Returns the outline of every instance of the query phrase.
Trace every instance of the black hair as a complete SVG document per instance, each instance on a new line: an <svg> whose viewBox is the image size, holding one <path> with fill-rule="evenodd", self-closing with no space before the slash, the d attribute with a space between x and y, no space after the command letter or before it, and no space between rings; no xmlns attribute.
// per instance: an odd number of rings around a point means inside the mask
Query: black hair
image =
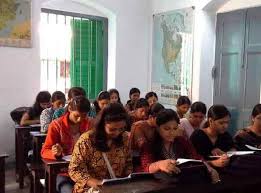
<svg viewBox="0 0 261 193"><path fill-rule="evenodd" d="M253 118L254 118L261 113L261 104L256 104L258 105L255 105L253 109L251 114Z"/></svg>
<svg viewBox="0 0 261 193"><path fill-rule="evenodd" d="M146 107L149 107L149 105L146 99L145 98L141 98L137 100L135 104L135 109Z"/></svg>
<svg viewBox="0 0 261 193"><path fill-rule="evenodd" d="M72 99L69 103L68 105L72 111L78 111L82 113L88 113L90 110L90 104L89 100L86 97L82 96L78 96L73 98Z"/></svg>
<svg viewBox="0 0 261 193"><path fill-rule="evenodd" d="M105 152L109 151L109 148L107 144L107 139L106 135L105 126L106 123L122 121L126 121L126 125L127 123L129 118L127 113L125 109L122 104L116 103L112 103L105 107L98 116L96 122L95 128L94 143L94 147L99 151ZM114 140L114 144L118 147L122 146L123 144L123 140L122 135L120 135L115 139Z"/></svg>
<svg viewBox="0 0 261 193"><path fill-rule="evenodd" d="M154 97L158 99L158 97L156 93L151 91L152 92L148 92L145 96L146 101L147 100L152 97L154 96Z"/></svg>
<svg viewBox="0 0 261 193"><path fill-rule="evenodd" d="M190 107L191 103L190 99L186 96L180 96L177 101L177 106L182 106L180 105L188 104Z"/></svg>
<svg viewBox="0 0 261 193"><path fill-rule="evenodd" d="M210 127L209 126L209 118L211 118L215 121L216 120L221 119L227 116L231 117L231 115L228 109L223 105L214 105L210 107L207 114L207 121L204 126L204 128Z"/></svg>
<svg viewBox="0 0 261 193"><path fill-rule="evenodd" d="M35 118L36 117L40 116L41 112L44 110L40 105L40 103L50 103L51 98L51 94L47 91L42 91L38 93L36 97L35 103L33 104L32 108L29 109L28 113L31 119Z"/></svg>
<svg viewBox="0 0 261 193"><path fill-rule="evenodd" d="M121 101L119 93L120 92L116 89L111 89L108 91L110 96L115 93L116 95L117 93L118 99L118 103L122 104Z"/></svg>
<svg viewBox="0 0 261 193"><path fill-rule="evenodd" d="M161 111L165 108L164 107L163 105L159 103L154 103L156 104L153 104L149 110L149 115L153 117L156 117L159 113Z"/></svg>
<svg viewBox="0 0 261 193"><path fill-rule="evenodd" d="M139 89L134 87L135 88L131 88L129 92L129 98L131 98L131 95L135 93L139 93L140 95L140 90Z"/></svg>
<svg viewBox="0 0 261 193"><path fill-rule="evenodd" d="M69 100L73 98L78 96L82 96L86 97L86 93L84 89L81 87L73 87L69 89L68 94L68 98Z"/></svg>
<svg viewBox="0 0 261 193"><path fill-rule="evenodd" d="M97 98L93 103L93 104L95 108L96 113L98 113L102 110L101 109L99 106L98 101L103 100L110 100L110 95L108 91L102 91L98 94Z"/></svg>
<svg viewBox="0 0 261 193"><path fill-rule="evenodd" d="M174 110L170 109L163 109L163 110L159 112L156 118L156 123L159 127L160 126L168 122L173 120L177 122L179 125L180 121L179 118L177 114Z"/></svg>
<svg viewBox="0 0 261 193"><path fill-rule="evenodd" d="M51 100L51 102L56 102L54 101L61 100L66 101L65 94L63 92L59 91L55 91L52 95Z"/></svg>
<svg viewBox="0 0 261 193"><path fill-rule="evenodd" d="M191 106L190 109L190 113L194 113L199 112L205 115L206 115L207 109L205 104L199 101L198 102L194 102Z"/></svg>

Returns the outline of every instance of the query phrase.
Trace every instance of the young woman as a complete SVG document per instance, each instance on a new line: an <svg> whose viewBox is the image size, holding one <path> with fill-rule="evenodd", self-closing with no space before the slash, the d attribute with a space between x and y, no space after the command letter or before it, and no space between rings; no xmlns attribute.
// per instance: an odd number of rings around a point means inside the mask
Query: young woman
<svg viewBox="0 0 261 193"><path fill-rule="evenodd" d="M128 113L129 112L130 112L134 110L135 108L135 104L140 97L140 90L137 88L131 88L129 94L129 96L130 100L128 100L126 105L125 106L125 107Z"/></svg>
<svg viewBox="0 0 261 193"><path fill-rule="evenodd" d="M132 171L132 161L128 146L128 137L125 128L127 125L128 116L123 106L117 103L113 103L104 108L97 118L97 121L95 129L82 135L75 146L72 156L72 159L69 166L69 174L75 183L74 189L73 193L79 193L92 192L92 190L97 189L101 184L103 179L107 179L117 177L123 177L129 175Z"/></svg>
<svg viewBox="0 0 261 193"><path fill-rule="evenodd" d="M36 98L36 100L34 104L29 110L29 111L24 113L21 119L20 124L22 126L26 126L36 124L40 124L40 116L43 110L50 107L51 105L50 98L51 100L51 94L47 91L43 91L39 92Z"/></svg>
<svg viewBox="0 0 261 193"><path fill-rule="evenodd" d="M52 120L53 116L55 110L59 108L63 108L65 104L66 101L64 93L61 92L61 91L57 91L53 93L51 99L52 106L49 108L43 110L40 116L41 132L43 133L47 133L48 127Z"/></svg>
<svg viewBox="0 0 261 193"><path fill-rule="evenodd" d="M68 92L68 96L67 103L69 103L73 98L78 96L82 96L86 97L86 93L84 89L81 87L73 87L71 88L70 88ZM63 107L61 108L56 109L53 115L53 119L56 119L62 116L66 111L66 106L65 108Z"/></svg>
<svg viewBox="0 0 261 193"><path fill-rule="evenodd" d="M110 98L110 103L118 103L122 104L121 101L119 93L117 89L111 89L107 92L109 92Z"/></svg>
<svg viewBox="0 0 261 193"><path fill-rule="evenodd" d="M44 144L42 148L41 154L42 158L55 160L67 155L71 155L75 144L82 133L83 133L91 128L91 123L87 116L90 109L90 102L83 96L79 96L74 98L69 102L67 111L64 115L57 119L51 122L49 126L46 139ZM68 174L57 175L57 191L64 193L71 192L74 184L68 176Z"/></svg>
<svg viewBox="0 0 261 193"><path fill-rule="evenodd" d="M91 111L92 117L96 117L100 111L106 107L110 102L110 95L108 91L101 91L98 95L97 99L93 102L93 107L92 105Z"/></svg>
<svg viewBox="0 0 261 193"><path fill-rule="evenodd" d="M190 99L186 96L180 96L177 101L176 110L177 108L177 113L180 119L183 118L184 118L185 115L188 111L191 105L191 103Z"/></svg>
<svg viewBox="0 0 261 193"><path fill-rule="evenodd" d="M129 112L131 125L136 122L143 120L146 120L148 117L149 105L146 99L142 98L138 99L135 105L134 110L135 111Z"/></svg>
<svg viewBox="0 0 261 193"><path fill-rule="evenodd" d="M213 105L208 111L207 120L206 124L203 129L199 129L194 131L191 136L190 139L196 149L198 153L206 159L209 159L209 156L221 156L221 159L215 160L213 164L218 167L223 167L227 165L229 161L228 155L226 157L226 152L234 149L234 145L233 140L227 130L230 120L231 115L227 108L223 105Z"/></svg>
<svg viewBox="0 0 261 193"><path fill-rule="evenodd" d="M205 104L201 102L196 102L192 104L190 110L189 118L182 118L180 121L180 127L184 129L186 137L190 138L191 134L195 131L193 130L199 129L203 127L204 121L206 114L207 109Z"/></svg>
<svg viewBox="0 0 261 193"><path fill-rule="evenodd" d="M158 172L160 171L165 172L170 174L175 173L180 173L180 170L177 165L176 159L180 158L195 159L201 160L203 158L197 154L191 143L187 139L182 136L179 136L178 131L179 118L175 111L171 109L164 109L157 114L156 121L157 126L154 139L152 143L142 152L141 159L141 167L144 171L152 173ZM213 181L215 183L219 181L219 176L217 172L206 163L207 166Z"/></svg>
<svg viewBox="0 0 261 193"><path fill-rule="evenodd" d="M158 102L158 97L156 93L154 92L148 92L145 96L145 98L149 104L150 107L154 104Z"/></svg>
<svg viewBox="0 0 261 193"><path fill-rule="evenodd" d="M237 149L242 150L250 150L245 146L248 145L259 148L261 148L261 104L258 104L253 108L251 116L252 121L252 125L246 128L242 129L238 131L234 138L235 144Z"/></svg>

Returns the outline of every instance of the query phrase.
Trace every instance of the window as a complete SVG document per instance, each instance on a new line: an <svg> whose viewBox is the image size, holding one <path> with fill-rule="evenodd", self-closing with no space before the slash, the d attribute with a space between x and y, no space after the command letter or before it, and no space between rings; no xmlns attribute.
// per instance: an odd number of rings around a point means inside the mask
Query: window
<svg viewBox="0 0 261 193"><path fill-rule="evenodd" d="M52 92L59 90L67 93L69 89L74 86L80 86L85 89L89 99L94 99L100 91L106 89L107 73L107 18L90 16L47 9L42 9L41 18L40 38L41 42L41 89Z"/></svg>

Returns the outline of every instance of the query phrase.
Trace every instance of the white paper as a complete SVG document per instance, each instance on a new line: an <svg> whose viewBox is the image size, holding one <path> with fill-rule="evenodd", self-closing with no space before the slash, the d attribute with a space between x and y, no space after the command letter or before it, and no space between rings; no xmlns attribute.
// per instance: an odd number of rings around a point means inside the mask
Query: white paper
<svg viewBox="0 0 261 193"><path fill-rule="evenodd" d="M66 155L68 156L63 156L62 159L66 161L69 161L70 163L72 156L73 155Z"/></svg>
<svg viewBox="0 0 261 193"><path fill-rule="evenodd" d="M261 149L248 145L244 145L251 150L256 151L261 151Z"/></svg>
<svg viewBox="0 0 261 193"><path fill-rule="evenodd" d="M202 162L202 160L190 159L179 158L175 161L177 161L177 165L178 165L188 162Z"/></svg>
<svg viewBox="0 0 261 193"><path fill-rule="evenodd" d="M252 154L255 152L253 151L230 151L226 153L228 154L227 155L230 157L234 155L245 155Z"/></svg>

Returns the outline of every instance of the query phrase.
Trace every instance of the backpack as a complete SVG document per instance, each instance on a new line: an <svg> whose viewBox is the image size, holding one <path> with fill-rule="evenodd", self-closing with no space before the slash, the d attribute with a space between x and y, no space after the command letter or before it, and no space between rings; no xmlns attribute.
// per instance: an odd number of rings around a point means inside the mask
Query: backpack
<svg viewBox="0 0 261 193"><path fill-rule="evenodd" d="M15 109L10 112L10 115L12 119L16 124L20 124L21 119L24 113L28 111L30 108L31 107L19 107Z"/></svg>

